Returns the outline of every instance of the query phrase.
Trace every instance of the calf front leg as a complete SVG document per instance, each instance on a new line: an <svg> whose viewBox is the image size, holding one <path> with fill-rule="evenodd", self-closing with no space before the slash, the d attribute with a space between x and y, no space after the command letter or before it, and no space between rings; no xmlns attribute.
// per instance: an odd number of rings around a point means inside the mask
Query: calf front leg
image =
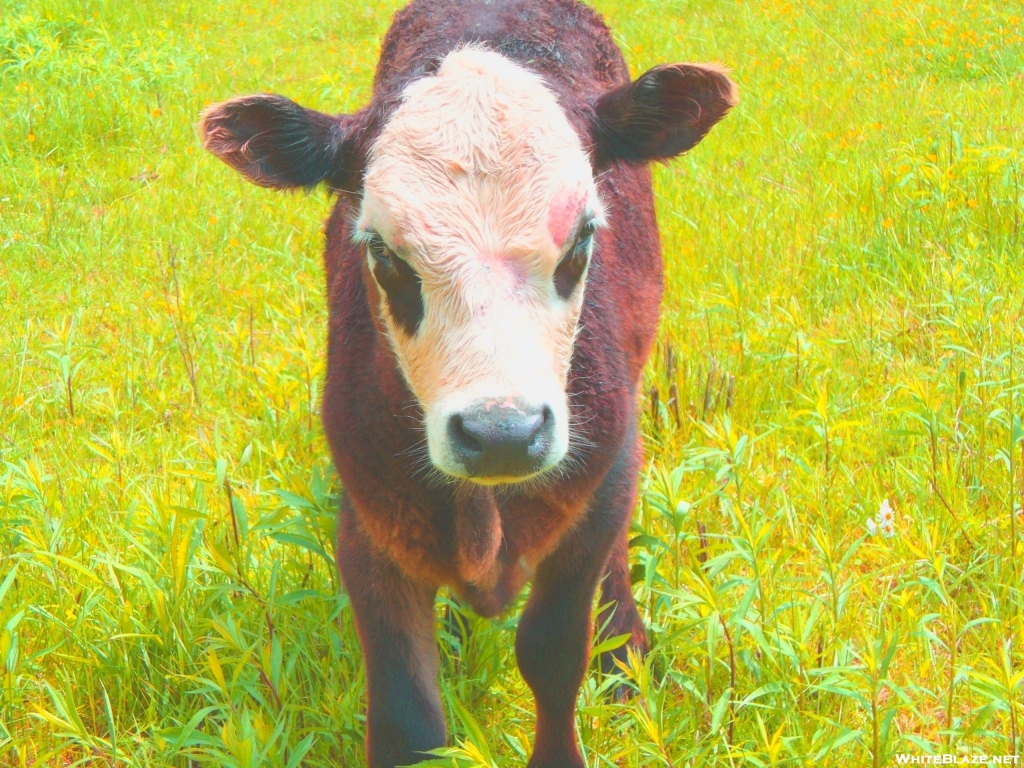
<svg viewBox="0 0 1024 768"><path fill-rule="evenodd" d="M416 763L426 758L425 752L446 745L446 726L437 683L438 664L433 607L436 589L409 580L389 559L377 552L359 526L346 499L339 522L338 565L353 607L366 670L367 721L366 746L368 768L389 768Z"/></svg>
<svg viewBox="0 0 1024 768"><path fill-rule="evenodd" d="M575 724L576 699L588 665L592 630L591 609L598 581L604 572L612 547L628 526L635 498L638 451L635 442L630 441L598 490L585 517L566 537L553 554L538 567L529 600L519 623L516 639L517 658L521 673L535 695L537 719L534 749L528 768L583 768L584 764L576 743Z"/></svg>

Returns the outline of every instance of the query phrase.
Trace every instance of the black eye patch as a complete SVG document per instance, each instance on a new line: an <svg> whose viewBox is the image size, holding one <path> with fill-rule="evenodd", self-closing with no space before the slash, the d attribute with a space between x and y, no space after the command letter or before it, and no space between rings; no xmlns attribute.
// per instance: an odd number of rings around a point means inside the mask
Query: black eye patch
<svg viewBox="0 0 1024 768"><path fill-rule="evenodd" d="M395 255L378 234L372 234L367 242L367 249L372 258L371 263L371 270L375 280L384 292L389 311L394 322L409 336L414 336L424 316L424 309L420 277L407 263Z"/></svg>
<svg viewBox="0 0 1024 768"><path fill-rule="evenodd" d="M569 299L575 291L579 284L589 262L591 246L596 229L596 225L591 219L583 224L571 249L561 260L555 269L554 278L555 290L562 299Z"/></svg>

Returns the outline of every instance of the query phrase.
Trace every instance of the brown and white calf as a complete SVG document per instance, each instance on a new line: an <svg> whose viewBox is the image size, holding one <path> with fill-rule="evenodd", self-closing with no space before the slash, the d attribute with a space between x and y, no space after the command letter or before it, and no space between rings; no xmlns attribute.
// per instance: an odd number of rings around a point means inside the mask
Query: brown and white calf
<svg viewBox="0 0 1024 768"><path fill-rule="evenodd" d="M482 616L496 616L531 579L532 589L515 637L518 664L537 701L536 739L530 767L582 767L574 729L575 702L589 659L592 602L598 586L613 615L604 617L609 635L630 634L633 648L646 649L645 629L632 598L626 544L642 453L637 430L638 387L657 325L663 271L648 165L693 148L736 102L736 88L719 66L678 64L656 67L631 82L623 59L601 17L575 0L416 0L397 15L383 45L370 104L352 115L321 115L274 94L240 97L208 108L199 127L206 148L257 185L284 189L325 184L338 193L326 230L325 260L329 299L328 370L323 403L324 426L344 488L336 558L355 613L367 671L367 753L372 768L411 764L447 740L437 682L434 595L445 584Z"/></svg>

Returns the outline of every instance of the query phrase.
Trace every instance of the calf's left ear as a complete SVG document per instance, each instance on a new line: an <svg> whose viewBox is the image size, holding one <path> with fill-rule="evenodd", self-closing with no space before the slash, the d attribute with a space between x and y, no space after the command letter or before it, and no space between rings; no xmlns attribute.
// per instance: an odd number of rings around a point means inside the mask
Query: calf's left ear
<svg viewBox="0 0 1024 768"><path fill-rule="evenodd" d="M269 94L239 97L210 106L202 113L198 129L204 147L251 182L264 187L283 189L300 187L311 188L323 182L337 189L350 189L358 182L363 162L359 148L360 114L334 116L307 109L282 96Z"/></svg>
<svg viewBox="0 0 1024 768"><path fill-rule="evenodd" d="M728 111L738 103L738 89L722 66L711 64L672 64L659 66L647 71L634 81L605 92L595 102L592 129L595 167L602 168L616 160L638 163L669 159L694 147Z"/></svg>

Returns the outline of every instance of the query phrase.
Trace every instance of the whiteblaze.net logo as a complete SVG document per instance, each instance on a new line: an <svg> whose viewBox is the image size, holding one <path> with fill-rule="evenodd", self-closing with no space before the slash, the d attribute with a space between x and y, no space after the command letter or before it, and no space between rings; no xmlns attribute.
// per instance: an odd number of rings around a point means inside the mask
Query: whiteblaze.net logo
<svg viewBox="0 0 1024 768"><path fill-rule="evenodd" d="M895 764L908 765L1018 765L1019 755L967 755L947 753L943 754L923 755L904 753L894 754Z"/></svg>

